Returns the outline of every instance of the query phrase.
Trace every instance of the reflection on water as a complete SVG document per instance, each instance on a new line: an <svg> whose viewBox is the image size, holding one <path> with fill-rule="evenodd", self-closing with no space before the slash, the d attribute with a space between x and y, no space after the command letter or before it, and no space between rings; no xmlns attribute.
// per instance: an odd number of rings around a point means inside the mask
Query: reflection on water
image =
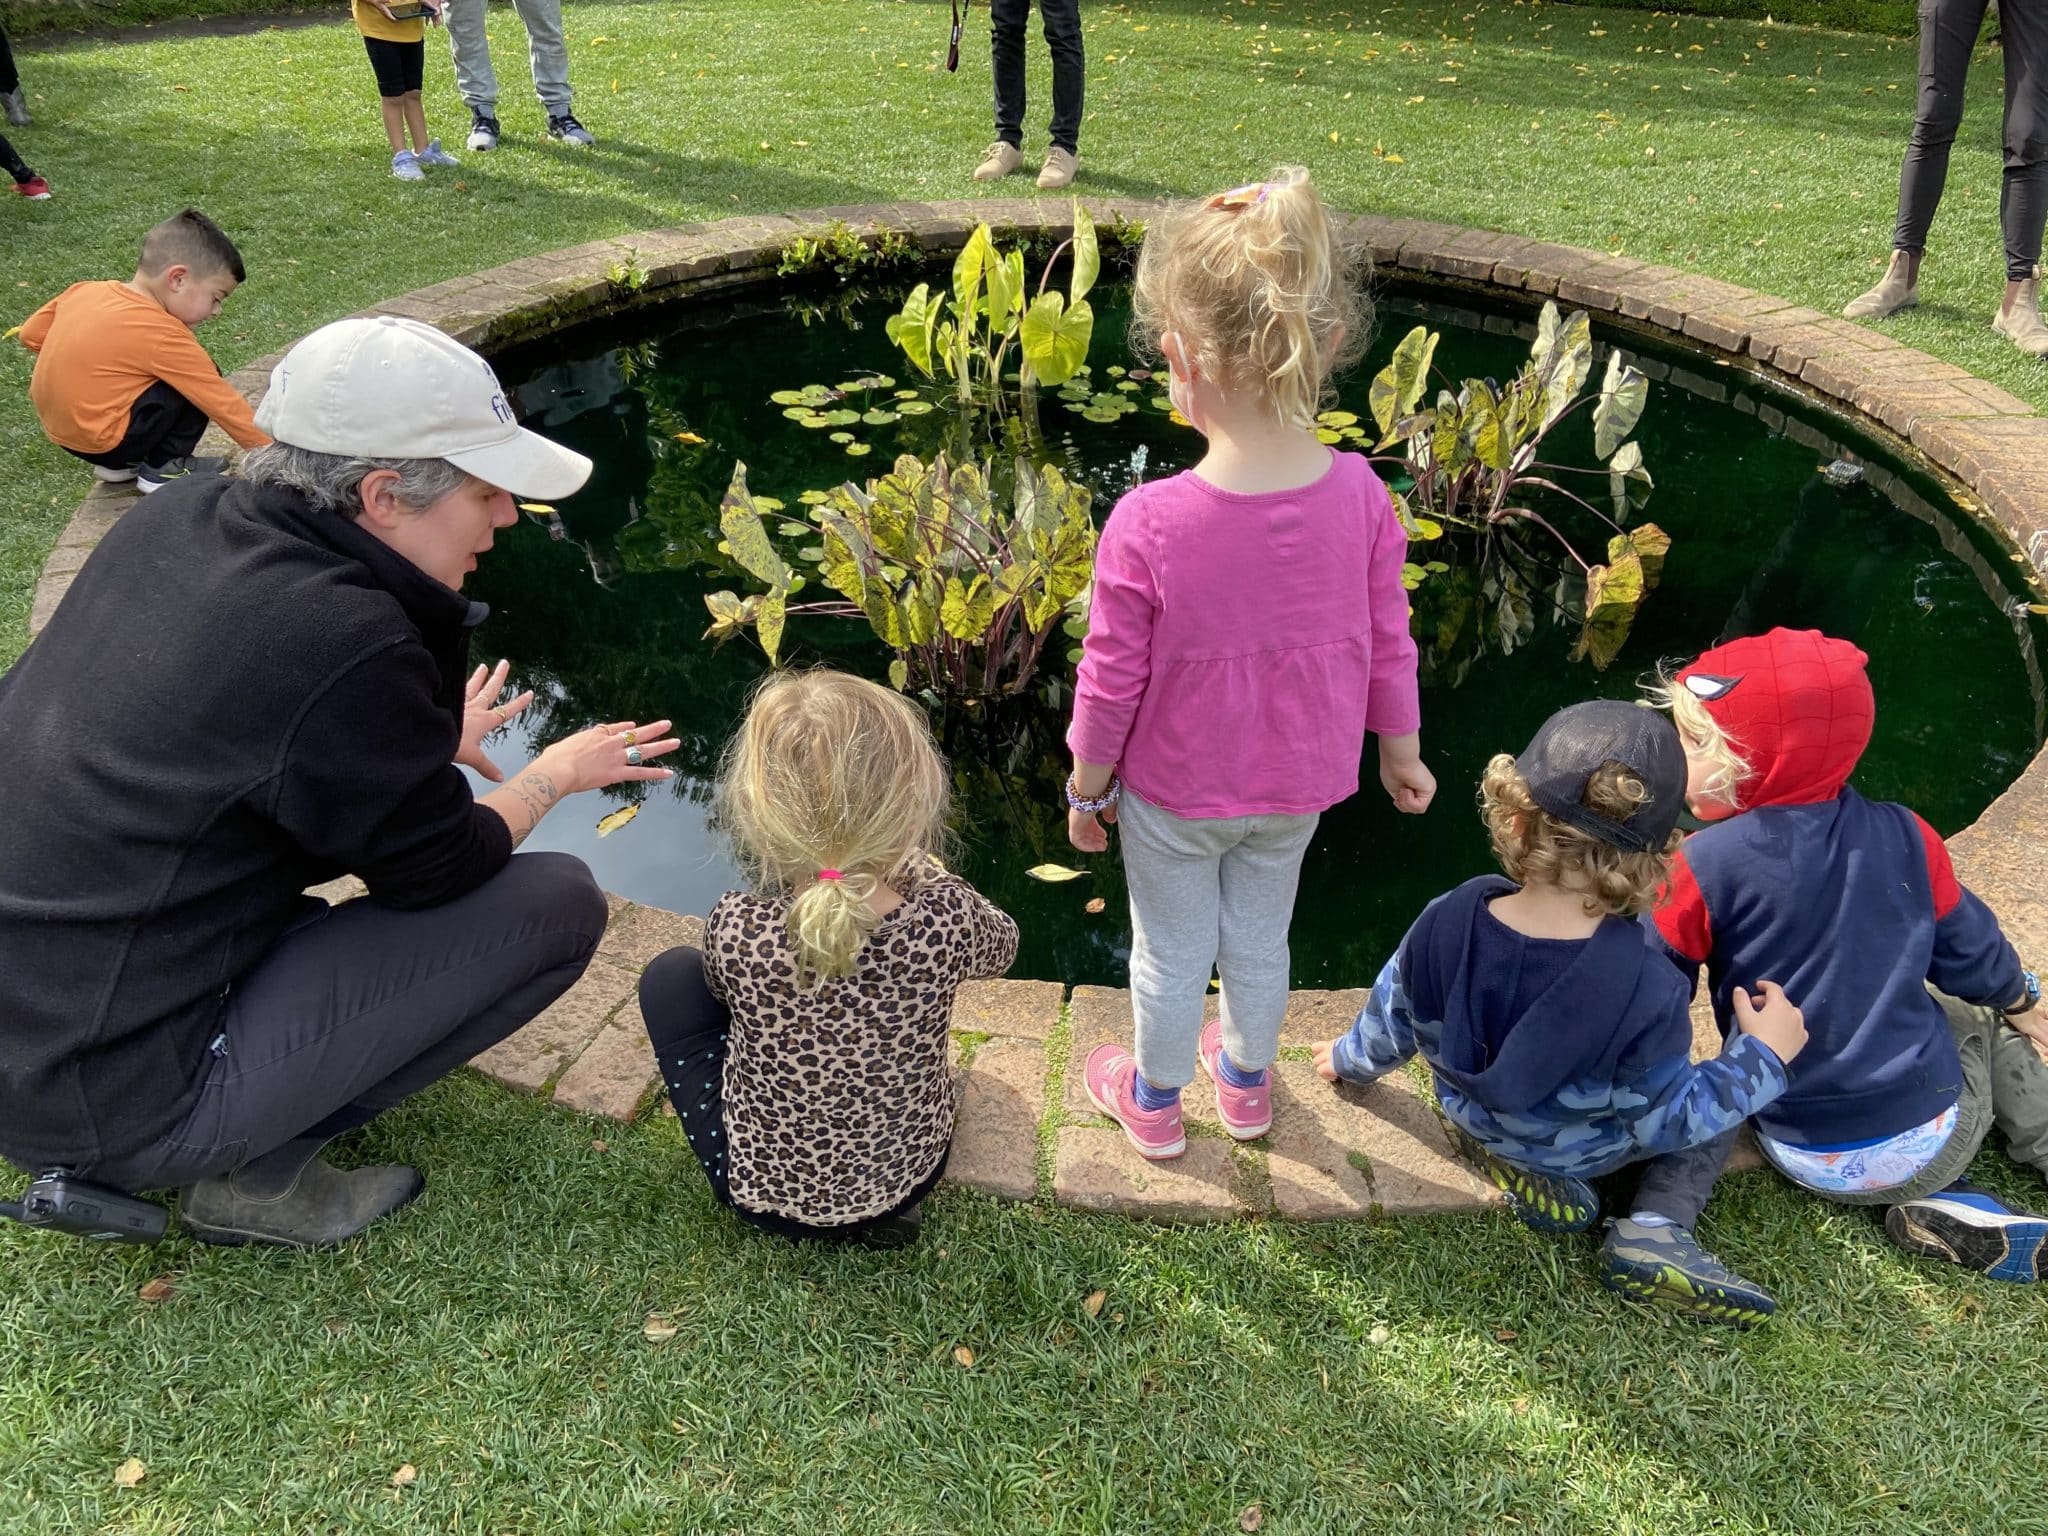
<svg viewBox="0 0 2048 1536"><path fill-rule="evenodd" d="M1658 484L1647 513L1675 538L1666 573L1615 664L1603 673L1565 659L1577 629L1571 576L1542 548L1430 546L1453 569L1415 594L1415 626L1424 654L1424 746L1442 789L1427 817L1396 817L1378 787L1368 742L1362 793L1326 816L1306 861L1294 930L1294 976L1300 986L1364 985L1427 899L1490 864L1471 796L1487 756L1520 747L1547 713L1580 697L1627 696L1658 663L1776 623L1827 629L1869 652L1880 726L1855 782L1865 793L1908 800L1945 831L1967 823L2017 773L2042 740L2044 696L2033 631L2003 572L2009 560L1942 503L1940 491L1734 370L1624 342L1653 385L1639 439ZM544 820L527 846L569 850L589 860L604 885L632 899L700 913L738 878L708 819L709 779L763 662L749 641L716 649L704 640L704 592L736 584L717 552L717 504L738 459L755 489L796 507L801 491L881 469L896 451L929 455L946 441L944 411L875 429L865 460L784 418L769 393L898 364L879 328L891 306L875 301L808 326L771 306L685 313L663 338L572 358L504 359L527 423L591 456L597 469L584 492L504 533L471 585L494 608L478 649L508 656L538 702L491 751L510 770L539 743L602 719L674 716L682 742L673 782L573 800ZM1078 855L1065 844L1063 729L1071 667L1053 659L1037 695L990 714L956 711L937 722L954 767L962 872L1018 917L1024 938L1015 975L1122 985L1129 936L1118 860ZM1049 453L1095 489L1098 519L1129 485L1191 464L1199 441L1152 410L1093 424L1049 398L1039 405ZM1341 404L1365 416L1365 384L1398 337L1420 319L1445 332L1438 361L1459 374L1509 375L1527 352L1525 319L1383 297L1376 355L1341 387ZM815 618L791 622L790 658L880 675L887 659L861 625ZM1093 364L1122 363L1123 299L1100 290ZM1547 456L1591 464L1590 430L1582 420L1560 429ZM1048 860L1087 869L1089 877L1055 886L1029 881L1022 871ZM599 840L598 818L634 798L643 809L628 827ZM1846 455L1867 469L1860 484L1831 485L1822 467ZM1597 527L1573 538L1597 550Z"/></svg>

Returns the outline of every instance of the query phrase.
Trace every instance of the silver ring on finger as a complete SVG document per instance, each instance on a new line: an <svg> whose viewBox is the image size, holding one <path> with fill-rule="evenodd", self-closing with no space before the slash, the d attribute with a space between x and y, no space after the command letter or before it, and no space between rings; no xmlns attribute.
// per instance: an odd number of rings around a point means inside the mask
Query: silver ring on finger
<svg viewBox="0 0 2048 1536"><path fill-rule="evenodd" d="M629 746L625 752L625 760L627 765L631 767L638 767L642 765L643 755L637 746Z"/></svg>

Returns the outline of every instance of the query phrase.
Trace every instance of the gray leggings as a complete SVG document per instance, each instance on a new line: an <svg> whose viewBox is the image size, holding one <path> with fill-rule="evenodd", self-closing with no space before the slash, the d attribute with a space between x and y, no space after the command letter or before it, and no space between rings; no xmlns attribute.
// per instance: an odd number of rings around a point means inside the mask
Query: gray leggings
<svg viewBox="0 0 2048 1536"><path fill-rule="evenodd" d="M1137 1070L1156 1088L1178 1088L1192 1082L1207 986L1213 969L1222 981L1220 1005L1225 1048L1232 1063L1247 1071L1263 1070L1275 1059L1291 980L1287 938L1302 860L1320 817L1316 815L1267 815L1205 819L1183 818L1143 800L1126 788L1117 821L1131 902L1133 937L1130 971Z"/></svg>
<svg viewBox="0 0 2048 1536"><path fill-rule="evenodd" d="M2005 71L2004 154L2001 213L2008 281L2031 278L2041 257L2044 225L2048 220L2048 0L2003 0L2000 6ZM1919 0L1919 94L1915 121L1902 167L1894 249L1918 255L1923 250L1945 183L1952 145L1963 114L1965 80L1988 0Z"/></svg>

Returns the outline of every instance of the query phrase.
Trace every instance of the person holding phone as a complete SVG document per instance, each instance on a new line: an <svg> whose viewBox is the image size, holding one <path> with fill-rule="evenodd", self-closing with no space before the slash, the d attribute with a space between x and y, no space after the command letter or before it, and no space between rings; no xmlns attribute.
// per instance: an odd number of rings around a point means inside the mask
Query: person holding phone
<svg viewBox="0 0 2048 1536"><path fill-rule="evenodd" d="M440 9L434 0L352 0L352 13L376 76L387 140L392 153L391 175L403 181L423 181L427 167L454 167L460 162L427 133L422 102L425 25L440 21Z"/></svg>

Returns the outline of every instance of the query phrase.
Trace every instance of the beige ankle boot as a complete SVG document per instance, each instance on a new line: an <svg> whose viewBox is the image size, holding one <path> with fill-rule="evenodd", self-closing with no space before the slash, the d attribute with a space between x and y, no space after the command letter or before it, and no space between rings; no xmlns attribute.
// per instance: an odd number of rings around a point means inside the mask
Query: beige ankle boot
<svg viewBox="0 0 2048 1536"><path fill-rule="evenodd" d="M2034 357L2048 357L2048 324L2044 324L2039 308L2040 269L2036 268L2036 275L2020 285L2009 310L2002 309L1992 322L1994 331L2006 337L2022 352Z"/></svg>
<svg viewBox="0 0 2048 1536"><path fill-rule="evenodd" d="M1918 305L1917 277L1909 279L1908 274L1912 269L1910 259L1904 252L1894 251L1883 279L1874 287L1848 304L1843 311L1844 317L1852 319L1882 318Z"/></svg>

